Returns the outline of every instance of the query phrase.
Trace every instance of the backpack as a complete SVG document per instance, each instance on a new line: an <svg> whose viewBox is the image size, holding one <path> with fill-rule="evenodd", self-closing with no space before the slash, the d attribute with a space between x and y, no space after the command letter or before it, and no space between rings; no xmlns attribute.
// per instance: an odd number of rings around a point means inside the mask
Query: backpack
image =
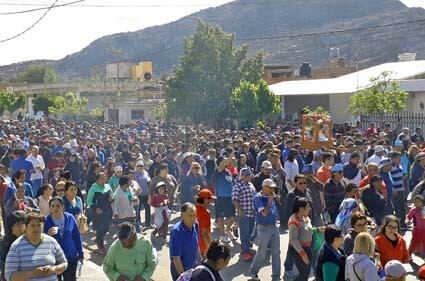
<svg viewBox="0 0 425 281"><path fill-rule="evenodd" d="M176 281L190 281L192 276L193 272L198 269L205 270L209 273L213 281L216 281L216 279L214 275L210 269L206 266L202 265L198 265L197 267L190 269L184 272L180 275Z"/></svg>

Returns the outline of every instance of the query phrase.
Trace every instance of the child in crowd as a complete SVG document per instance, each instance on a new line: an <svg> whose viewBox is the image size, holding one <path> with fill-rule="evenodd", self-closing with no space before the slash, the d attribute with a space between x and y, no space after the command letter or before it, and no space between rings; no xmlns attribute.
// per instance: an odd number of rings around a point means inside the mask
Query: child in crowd
<svg viewBox="0 0 425 281"><path fill-rule="evenodd" d="M49 184L53 187L55 187L57 183L58 183L60 179L61 169L59 168L55 168L54 170L53 168L52 175L53 175L49 182Z"/></svg>
<svg viewBox="0 0 425 281"><path fill-rule="evenodd" d="M425 254L425 206L424 208L425 198L421 195L417 195L414 200L415 207L411 209L407 216L406 223L410 224L413 220L413 224L412 239L409 248L409 254L416 253Z"/></svg>
<svg viewBox="0 0 425 281"><path fill-rule="evenodd" d="M152 197L151 205L154 209L154 220L155 228L151 235L151 239L155 237L157 233L161 239L166 239L168 231L168 226L171 213L168 207L168 196L166 193L166 184L161 181L155 187L155 192Z"/></svg>

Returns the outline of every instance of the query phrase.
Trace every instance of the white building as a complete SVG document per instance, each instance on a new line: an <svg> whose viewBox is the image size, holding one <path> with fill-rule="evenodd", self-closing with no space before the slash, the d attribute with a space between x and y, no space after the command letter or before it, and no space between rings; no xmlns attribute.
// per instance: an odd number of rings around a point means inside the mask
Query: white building
<svg viewBox="0 0 425 281"><path fill-rule="evenodd" d="M370 79L377 77L385 71L391 72L391 78L399 81L401 88L409 93L407 112L424 113L425 95L425 60L419 60L417 61L410 61L387 63L379 65L346 75L335 78L327 79L284 81L270 86L271 91L276 95L282 97L282 116L286 118L292 118L297 117L298 113L306 106L313 108L321 106L330 111L334 123L352 122L353 117L348 111L348 105L349 97L359 90L365 89L371 86Z"/></svg>

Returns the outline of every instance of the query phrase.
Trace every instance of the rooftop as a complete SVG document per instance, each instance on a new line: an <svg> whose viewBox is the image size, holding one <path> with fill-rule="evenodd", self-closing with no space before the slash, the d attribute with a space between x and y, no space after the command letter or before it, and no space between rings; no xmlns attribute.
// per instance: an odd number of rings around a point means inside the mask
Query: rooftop
<svg viewBox="0 0 425 281"><path fill-rule="evenodd" d="M370 87L370 79L373 78L378 77L382 72L387 71L391 73L391 78L395 80L407 80L411 78L425 73L425 60L420 60L416 61L398 62L386 63L335 78L328 79L302 80L280 82L270 86L271 91L276 95L280 96L301 95L339 94L342 93L352 93ZM408 85L414 89L419 89L417 84L413 86L410 82L404 82L406 86ZM425 90L422 86L425 81L421 80L421 90ZM404 89L408 91L410 89Z"/></svg>

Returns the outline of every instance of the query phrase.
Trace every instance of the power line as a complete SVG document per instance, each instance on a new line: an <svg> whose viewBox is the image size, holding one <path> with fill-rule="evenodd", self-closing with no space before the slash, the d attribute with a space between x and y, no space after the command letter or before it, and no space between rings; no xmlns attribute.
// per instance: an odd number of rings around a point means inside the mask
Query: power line
<svg viewBox="0 0 425 281"><path fill-rule="evenodd" d="M53 8L63 7L75 4L86 1L87 0L77 0L79 1L74 1L66 3L56 5L48 7L45 7L43 4L43 8L35 8L26 10L10 12L4 12L0 13L0 15L13 15L27 13L43 10L49 9L49 10ZM10 4L13 5L22 5L20 4ZM29 4L28 4L28 6L34 6ZM6 5L4 4L0 4L1 5Z"/></svg>
<svg viewBox="0 0 425 281"><path fill-rule="evenodd" d="M50 11L56 4L58 1L59 0L55 0L47 10L31 25L27 28L21 32L17 34L7 38L0 40L0 43L3 43L17 38L21 36L29 31L34 28L37 24L43 20L43 19Z"/></svg>
<svg viewBox="0 0 425 281"><path fill-rule="evenodd" d="M368 37L375 36L385 36L388 34L382 33L370 33L365 35L360 39L358 38L353 40L349 40L341 42L336 42L331 46L339 46L366 41L371 42L375 42L385 40L392 40L408 38L415 36L418 34L413 34L401 36L393 37L395 36L389 36L385 38L379 38L367 39ZM170 50L182 47L183 45L182 43L178 43L169 47L155 51L138 55L133 57L127 58L123 58L119 60L111 62L105 63L105 65L111 63L116 63L124 61L136 61L141 59L145 57L149 57L170 51ZM411 32L416 31L424 31L423 27L416 27L411 30L403 30L405 33L409 31ZM299 51L312 51L318 48L316 47L310 47L312 48L306 47L308 48L300 48ZM294 39L301 40L311 39L311 37L300 37ZM291 47L286 47L287 50L291 49ZM409 29L411 27L406 27Z"/></svg>
<svg viewBox="0 0 425 281"><path fill-rule="evenodd" d="M77 5L77 4L86 0L81 1L73 1L66 3L56 5L52 8L66 7L67 6L77 7L96 8L168 8L191 7L210 7L214 3L208 4L168 4L160 5L162 4L139 5L109 5L91 4ZM38 7L40 8L35 8L24 10L19 11L7 12L0 13L0 15L13 15L18 14L29 13L37 11L50 9L44 5L40 4L29 4L21 3L23 4L11 3L0 3L0 5L9 6L29 6ZM248 4L257 4L255 3L245 3Z"/></svg>
<svg viewBox="0 0 425 281"><path fill-rule="evenodd" d="M241 38L236 38L235 41L250 41L263 40L286 39L292 39L312 37L325 35L329 35L342 33L351 32L370 30L386 27L390 27L395 26L408 24L415 23L425 22L424 18L417 19L403 22L391 23L387 24L368 27L353 28L347 29L334 30L319 32L290 35L272 36L263 37Z"/></svg>

